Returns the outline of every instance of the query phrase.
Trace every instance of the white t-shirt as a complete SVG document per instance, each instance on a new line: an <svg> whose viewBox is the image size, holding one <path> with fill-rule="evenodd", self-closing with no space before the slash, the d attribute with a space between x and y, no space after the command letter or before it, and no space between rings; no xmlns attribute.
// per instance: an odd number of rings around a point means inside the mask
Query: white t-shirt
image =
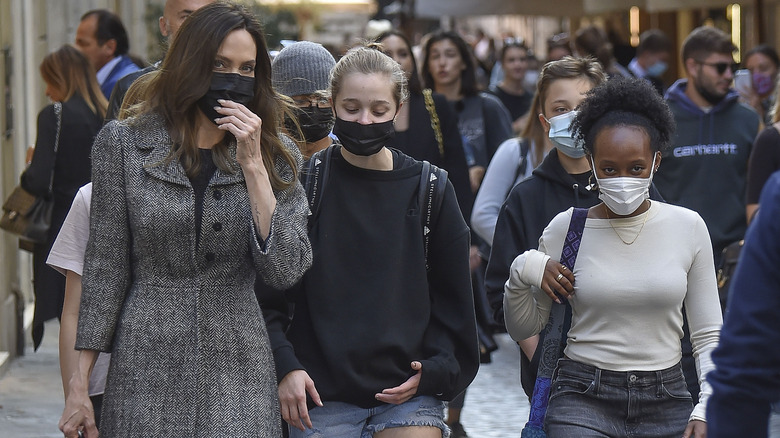
<svg viewBox="0 0 780 438"><path fill-rule="evenodd" d="M89 223L92 183L89 183L79 189L75 197L70 210L54 243L47 259L47 264L65 276L68 270L81 276L83 272L84 260L89 233ZM103 394L111 354L100 353L95 364L90 378L89 391L90 396Z"/></svg>
<svg viewBox="0 0 780 438"><path fill-rule="evenodd" d="M618 371L654 371L670 367L681 361L682 308L685 304L701 387L700 402L693 411L692 418L703 420L706 400L712 389L703 378L713 365L709 355L717 344L722 321L711 245L706 225L699 215L691 210L659 202L652 202L649 211L634 217L615 219L587 219L573 273L575 277L575 293L571 300L572 318L565 354L572 359L604 369ZM547 259L559 260L573 209L557 215L543 232L538 251L528 251L515 259L510 270L510 278L506 283L504 305L508 332L517 340L524 339L540 332L548 320L552 300L539 289ZM619 238L628 242L637 239L629 246Z"/></svg>

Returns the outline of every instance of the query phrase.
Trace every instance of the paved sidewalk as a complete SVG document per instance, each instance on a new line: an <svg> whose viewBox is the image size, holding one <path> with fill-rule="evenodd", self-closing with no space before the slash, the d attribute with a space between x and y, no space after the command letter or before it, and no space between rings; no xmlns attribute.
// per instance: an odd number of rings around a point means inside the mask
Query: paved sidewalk
<svg viewBox="0 0 780 438"><path fill-rule="evenodd" d="M64 406L58 360L58 322L54 320L46 324L43 345L35 353L29 344L25 356L13 360L7 373L0 378L0 438L55 438L63 437L56 426ZM518 437L528 415L528 403L519 383L518 348L505 333L496 337L500 349L493 353L493 363L481 367L477 377L469 389L461 419L470 438Z"/></svg>
<svg viewBox="0 0 780 438"><path fill-rule="evenodd" d="M7 372L0 379L0 437L17 438L59 438L63 436L57 426L64 404L58 358L58 344L59 324L56 319L46 323L43 342L38 351L34 352L29 338L24 356L14 359Z"/></svg>

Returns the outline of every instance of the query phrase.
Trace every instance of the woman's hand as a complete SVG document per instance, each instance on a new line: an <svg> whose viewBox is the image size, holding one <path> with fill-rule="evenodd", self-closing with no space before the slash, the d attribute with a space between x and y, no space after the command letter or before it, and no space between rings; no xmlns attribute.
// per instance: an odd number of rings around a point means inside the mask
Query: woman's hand
<svg viewBox="0 0 780 438"><path fill-rule="evenodd" d="M482 166L473 166L468 169L471 189L473 193L477 193L486 172L486 168Z"/></svg>
<svg viewBox="0 0 780 438"><path fill-rule="evenodd" d="M377 393L375 397L378 401L386 403L399 405L407 401L416 395L420 382L422 371L422 364L417 361L412 361L411 366L412 370L416 370L417 372L401 385L393 388L384 389L381 393Z"/></svg>
<svg viewBox="0 0 780 438"><path fill-rule="evenodd" d="M237 144L237 150L236 157L238 162L246 171L248 167L263 173L266 172L261 151L262 120L258 116L241 104L233 101L220 99L218 101L221 106L216 109L223 117L216 119L219 129L225 130L231 133L236 138Z"/></svg>
<svg viewBox="0 0 780 438"><path fill-rule="evenodd" d="M217 108L217 112L225 116L216 119L219 128L233 134L237 142L236 159L242 168L246 181L255 227L260 237L264 240L269 236L270 232L272 216L276 205L276 199L271 186L268 173L263 161L261 145L262 121L258 116L241 104L228 100L218 100L221 106Z"/></svg>
<svg viewBox="0 0 780 438"><path fill-rule="evenodd" d="M700 420L693 420L688 423L683 435L683 438L706 438L707 434L707 427L705 422Z"/></svg>
<svg viewBox="0 0 780 438"><path fill-rule="evenodd" d="M64 410L58 425L60 430L64 433L65 438L77 438L79 435L79 430L83 431L85 438L98 438L98 431L96 426L93 406L88 395L88 379L84 380L77 371L71 379L69 386L70 390L67 396Z"/></svg>
<svg viewBox="0 0 780 438"><path fill-rule="evenodd" d="M541 290L547 294L554 301L560 304L561 302L556 293L568 300L574 293L574 288L573 284L575 279L573 273L563 265L556 261L549 259L546 264L541 285Z"/></svg>
<svg viewBox="0 0 780 438"><path fill-rule="evenodd" d="M319 406L323 405L320 397L316 389L313 381L305 370L295 370L288 373L279 384L278 391L283 419L292 426L302 431L306 430L304 425L309 428L314 428L308 413L306 394L308 392L314 402Z"/></svg>

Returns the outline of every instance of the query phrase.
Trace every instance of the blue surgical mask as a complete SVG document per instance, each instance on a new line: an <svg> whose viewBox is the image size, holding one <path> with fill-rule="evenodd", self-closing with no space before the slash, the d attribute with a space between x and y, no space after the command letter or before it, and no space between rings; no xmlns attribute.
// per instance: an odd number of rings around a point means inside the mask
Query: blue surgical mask
<svg viewBox="0 0 780 438"><path fill-rule="evenodd" d="M652 77L659 77L663 75L668 68L668 64L662 61L658 61L652 65L647 68L646 71L647 76Z"/></svg>
<svg viewBox="0 0 780 438"><path fill-rule="evenodd" d="M577 113L575 110L570 112L553 117L549 119L544 118L550 125L550 129L548 135L552 142L560 152L572 158L582 158L585 154L581 141L572 137L571 124Z"/></svg>

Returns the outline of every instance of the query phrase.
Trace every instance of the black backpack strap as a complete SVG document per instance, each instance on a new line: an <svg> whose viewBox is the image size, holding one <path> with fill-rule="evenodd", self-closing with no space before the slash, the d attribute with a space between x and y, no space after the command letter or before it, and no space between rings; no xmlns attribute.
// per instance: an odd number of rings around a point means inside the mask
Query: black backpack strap
<svg viewBox="0 0 780 438"><path fill-rule="evenodd" d="M520 174L525 172L528 166L528 155L530 147L530 140L523 138L519 139L520 153L520 160L517 167L512 184L514 185L518 178Z"/></svg>
<svg viewBox="0 0 780 438"><path fill-rule="evenodd" d="M424 244L424 251L426 270L430 270L430 266L428 262L428 255L430 239L434 226L437 222L447 184L447 171L436 166L426 161L422 161L422 166L418 196L418 200Z"/></svg>
<svg viewBox="0 0 780 438"><path fill-rule="evenodd" d="M323 150L317 152L310 157L306 170L302 176L302 182L309 202L310 214L308 223L310 229L317 218L329 174L332 152L335 146L331 146Z"/></svg>

